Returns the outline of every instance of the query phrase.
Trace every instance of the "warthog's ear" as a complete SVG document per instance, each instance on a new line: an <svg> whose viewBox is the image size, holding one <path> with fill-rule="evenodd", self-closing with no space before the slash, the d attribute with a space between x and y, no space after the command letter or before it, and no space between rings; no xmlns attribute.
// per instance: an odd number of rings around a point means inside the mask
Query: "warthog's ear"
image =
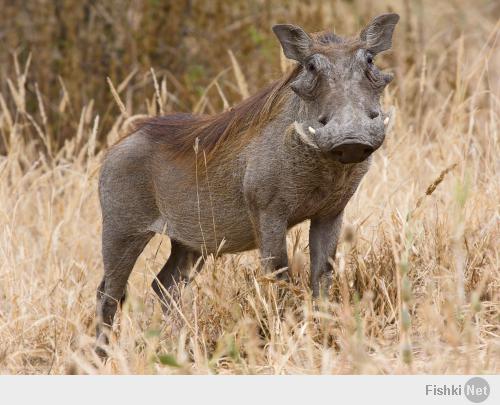
<svg viewBox="0 0 500 405"><path fill-rule="evenodd" d="M302 63L307 56L309 56L312 43L311 37L300 27L288 24L279 24L273 26L273 30L280 42L284 53L287 58L295 60Z"/></svg>
<svg viewBox="0 0 500 405"><path fill-rule="evenodd" d="M360 39L367 44L367 49L374 54L379 53L388 49L392 46L392 37L395 26L399 20L399 15L393 13L391 14L383 14L373 19L368 26L363 29L360 35Z"/></svg>

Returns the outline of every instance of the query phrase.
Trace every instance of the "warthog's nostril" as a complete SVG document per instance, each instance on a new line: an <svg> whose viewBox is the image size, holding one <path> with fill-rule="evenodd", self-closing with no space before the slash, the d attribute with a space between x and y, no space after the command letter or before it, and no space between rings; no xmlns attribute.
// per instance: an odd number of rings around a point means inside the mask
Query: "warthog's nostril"
<svg viewBox="0 0 500 405"><path fill-rule="evenodd" d="M324 115L322 115L318 120L320 124L322 124L324 126L327 124L328 120L326 116Z"/></svg>
<svg viewBox="0 0 500 405"><path fill-rule="evenodd" d="M370 119L374 119L378 117L379 116L379 112L374 110L368 112L368 116Z"/></svg>

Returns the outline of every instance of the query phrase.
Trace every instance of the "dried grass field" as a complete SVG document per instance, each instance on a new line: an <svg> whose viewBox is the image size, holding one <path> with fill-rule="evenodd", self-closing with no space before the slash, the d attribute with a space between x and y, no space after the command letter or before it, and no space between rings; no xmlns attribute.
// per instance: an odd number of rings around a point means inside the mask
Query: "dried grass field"
<svg viewBox="0 0 500 405"><path fill-rule="evenodd" d="M0 34L5 45L0 50L0 374L175 374L307 374L500 373L500 9L497 1L349 1L155 2L66 2L36 1L22 5L3 1ZM181 287L182 297L169 319L164 319L150 283L169 255L169 238L156 236L138 260L128 286L128 299L118 314L112 337L110 360L103 365L94 353L95 293L103 272L100 248L101 218L97 195L97 177L105 149L122 136L133 116L178 111L218 113L282 74L288 67L270 30L273 23L290 21L312 31L333 27L340 34L355 34L371 17L390 10L401 14L392 51L377 59L378 65L395 73L395 79L384 93L384 107L395 106L396 116L382 148L376 152L371 169L348 206L343 233L335 264L335 276L328 302L313 305L308 287L308 223L292 228L288 238L293 280L282 299L277 299L275 282L261 272L257 251L210 259L188 287Z"/></svg>

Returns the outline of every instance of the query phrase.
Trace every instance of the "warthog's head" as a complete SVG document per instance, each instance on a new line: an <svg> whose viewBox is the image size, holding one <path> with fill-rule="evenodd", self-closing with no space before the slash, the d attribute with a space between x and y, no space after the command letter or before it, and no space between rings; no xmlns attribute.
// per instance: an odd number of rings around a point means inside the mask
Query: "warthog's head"
<svg viewBox="0 0 500 405"><path fill-rule="evenodd" d="M384 88L394 77L390 74L381 72L373 63L376 55L390 48L394 29L400 17L396 14L385 14L377 17L362 31L358 38L345 39L328 32L308 34L299 27L292 25L276 25L272 28L281 43L285 56L299 62L303 67L291 86L293 90L303 101L304 108L301 114L301 120L295 128L307 143L331 155L335 159L343 163L353 163L363 161L382 144L389 117L381 111L380 98Z"/></svg>

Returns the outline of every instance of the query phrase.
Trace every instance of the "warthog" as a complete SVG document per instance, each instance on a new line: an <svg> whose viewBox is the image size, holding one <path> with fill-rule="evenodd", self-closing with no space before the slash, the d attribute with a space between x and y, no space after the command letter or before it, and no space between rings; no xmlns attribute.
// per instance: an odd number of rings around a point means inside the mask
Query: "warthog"
<svg viewBox="0 0 500 405"><path fill-rule="evenodd" d="M119 302L123 299L127 281L137 258L155 233L165 233L171 238L171 255L151 285L160 298L178 282L186 281L193 266L201 267L202 258L211 253L235 253L259 247L264 267L268 270L286 269L288 265L286 242L287 229L310 218L309 242L311 267L310 282L313 298L319 295L320 287L329 288L332 269L328 259L335 256L344 209L370 164L370 155L382 145L389 116L382 112L379 100L384 88L392 79L392 75L380 71L373 63L375 56L391 47L392 35L399 17L396 13L377 16L356 38L342 38L330 32L307 33L295 25L274 25L273 30L280 42L286 57L299 63L289 74L229 110L213 116L184 114L175 114L141 120L130 134L111 148L107 154L100 175L99 188L103 219L102 242L104 276L97 290L97 346L107 343L106 328L111 326Z"/></svg>

